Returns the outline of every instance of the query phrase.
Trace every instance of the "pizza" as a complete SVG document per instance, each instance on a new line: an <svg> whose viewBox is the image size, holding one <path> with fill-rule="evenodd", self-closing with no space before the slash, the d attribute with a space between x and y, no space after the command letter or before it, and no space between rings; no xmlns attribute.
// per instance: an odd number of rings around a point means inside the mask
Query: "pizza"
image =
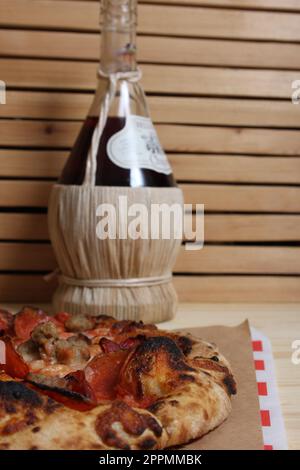
<svg viewBox="0 0 300 470"><path fill-rule="evenodd" d="M236 393L236 383L229 363L213 344L185 333L160 330L156 326L133 321L120 321L108 316L89 317L62 312L52 316L39 309L24 306L16 315L0 309L0 340L5 349L5 359L0 367L0 449L22 450L33 449L104 449L162 449L182 444L206 434L221 424L228 416L231 410L231 396Z"/></svg>

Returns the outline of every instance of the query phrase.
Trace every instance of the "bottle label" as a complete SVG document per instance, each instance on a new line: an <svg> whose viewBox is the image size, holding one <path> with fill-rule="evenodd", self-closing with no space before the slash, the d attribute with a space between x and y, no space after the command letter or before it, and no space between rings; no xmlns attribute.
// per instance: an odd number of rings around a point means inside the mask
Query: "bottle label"
<svg viewBox="0 0 300 470"><path fill-rule="evenodd" d="M127 169L141 168L151 170L168 175L172 173L172 170L165 154L160 144L156 131L150 118L143 117L135 115L129 115L126 119L125 127L110 138L107 144L107 153L111 161L116 165L122 168Z"/></svg>

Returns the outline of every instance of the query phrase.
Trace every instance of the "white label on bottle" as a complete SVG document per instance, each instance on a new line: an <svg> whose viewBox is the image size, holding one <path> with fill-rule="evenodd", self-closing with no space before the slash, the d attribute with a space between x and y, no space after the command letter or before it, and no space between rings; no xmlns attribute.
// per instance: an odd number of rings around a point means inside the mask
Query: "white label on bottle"
<svg viewBox="0 0 300 470"><path fill-rule="evenodd" d="M107 154L113 163L125 169L129 169L140 168L153 170L167 175L172 172L170 165L164 152L161 146L155 129L150 118L133 115L129 115L126 119L125 127L110 138L107 144Z"/></svg>

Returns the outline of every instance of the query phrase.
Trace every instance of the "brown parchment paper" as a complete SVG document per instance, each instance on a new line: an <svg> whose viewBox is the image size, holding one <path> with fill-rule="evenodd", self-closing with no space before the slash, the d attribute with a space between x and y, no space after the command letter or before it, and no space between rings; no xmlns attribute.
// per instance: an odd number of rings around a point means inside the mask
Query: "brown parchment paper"
<svg viewBox="0 0 300 470"><path fill-rule="evenodd" d="M232 404L232 412L226 421L216 429L199 439L180 448L184 449L205 450L263 450L263 441L259 407L258 395L249 325L248 321L245 322L235 327L215 326L199 328L194 328L183 330L189 332L194 335L209 341L215 342L220 350L231 363L237 383L238 390L237 395L233 397Z"/></svg>

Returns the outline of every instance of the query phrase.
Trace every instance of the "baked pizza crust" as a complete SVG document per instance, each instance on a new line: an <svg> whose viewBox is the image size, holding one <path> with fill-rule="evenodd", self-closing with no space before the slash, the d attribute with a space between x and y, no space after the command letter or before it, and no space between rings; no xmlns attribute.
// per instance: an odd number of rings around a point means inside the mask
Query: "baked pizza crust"
<svg viewBox="0 0 300 470"><path fill-rule="evenodd" d="M121 373L120 390L128 390L135 395L148 396L156 396L156 400L145 408L137 407L125 399L107 400L90 410L78 411L55 401L30 384L12 379L3 373L0 376L0 449L22 450L33 449L77 449L161 449L182 444L202 436L220 425L228 416L231 410L231 395L236 394L236 386L229 363L219 352L215 345L185 334L158 331L156 336L152 331L148 338L129 354Z"/></svg>

